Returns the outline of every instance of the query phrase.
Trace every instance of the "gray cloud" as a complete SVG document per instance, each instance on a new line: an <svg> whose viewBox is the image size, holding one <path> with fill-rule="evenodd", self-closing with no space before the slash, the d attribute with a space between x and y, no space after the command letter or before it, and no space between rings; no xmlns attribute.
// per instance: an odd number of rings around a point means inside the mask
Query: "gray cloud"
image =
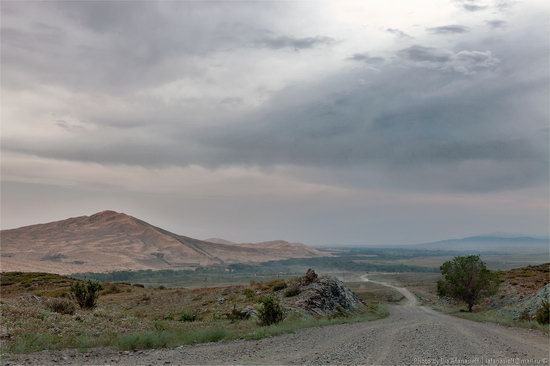
<svg viewBox="0 0 550 366"><path fill-rule="evenodd" d="M3 87L26 88L43 84L61 86L65 88L117 94L162 84L178 78L199 78L208 73L203 60L217 53L252 47L305 49L332 43L332 38L320 36L305 37L281 36L268 29L276 23L272 15L273 10L284 12L284 4L273 3L255 4L240 4L217 2L123 2L81 1L75 2L50 1L46 2L34 2L32 7L7 3L2 3L2 9L9 11L3 18L1 33Z"/></svg>
<svg viewBox="0 0 550 366"><path fill-rule="evenodd" d="M473 4L464 4L462 5L464 10L472 12L475 12L483 10L487 8L486 6L482 6Z"/></svg>
<svg viewBox="0 0 550 366"><path fill-rule="evenodd" d="M476 12L484 10L488 8L489 6L484 4L482 1L478 0L451 0L455 3L461 8L466 11L471 12Z"/></svg>
<svg viewBox="0 0 550 366"><path fill-rule="evenodd" d="M509 9L514 6L518 2L515 0L451 0L464 10L470 12L478 12L484 10L488 10L492 9L499 12L505 11Z"/></svg>
<svg viewBox="0 0 550 366"><path fill-rule="evenodd" d="M2 150L49 158L114 165L131 165L152 168L171 166L199 166L213 169L226 166L250 166L267 169L284 165L302 180L356 186L393 186L403 189L486 191L527 187L547 182L548 146L546 135L539 132L547 123L548 70L547 65L548 45L542 41L533 42L532 33L539 25L530 25L523 34L496 40L483 37L447 49L417 45L398 50L393 57L384 58L356 52L348 60L376 64L378 68L343 68L306 81L288 82L252 108L233 111L248 102L245 97L227 92L212 79L213 97L187 96L171 100L141 92L178 79L186 82L175 87L193 92L196 79L209 76L232 53L267 53L263 49L306 49L330 44L334 41L325 37L280 36L265 30L250 36L249 29L269 29L270 21L265 9L256 13L224 6L210 10L196 3L140 3L144 7L135 14L116 7L103 18L105 2L86 10L76 3L70 3L69 20L46 3L39 3L44 9L43 24L3 22L2 76L9 81L1 87L9 91L33 88L37 84L85 94L95 103L98 93L97 105L63 105L75 118L40 116L64 131L64 135L20 136L2 141ZM221 22L181 21L179 15L206 12ZM248 74L237 68L246 66L236 65L235 87ZM105 106L100 101L112 99L117 105ZM400 31L393 29L387 32L400 36ZM286 53L288 57L305 56L306 52L299 55Z"/></svg>
<svg viewBox="0 0 550 366"><path fill-rule="evenodd" d="M267 36L262 38L261 38L254 41L254 46L259 48L280 49L289 48L298 51L298 50L309 49L320 46L324 46L332 44L336 41L329 37L324 36L306 37L301 38L297 37L283 36Z"/></svg>
<svg viewBox="0 0 550 366"><path fill-rule="evenodd" d="M487 20L486 23L489 27L493 29L502 28L506 26L507 22L502 20Z"/></svg>
<svg viewBox="0 0 550 366"><path fill-rule="evenodd" d="M367 64L371 64L375 65L384 63L385 59L385 58L378 56L372 56L368 53L367 52L365 53L358 53L354 54L348 58L348 60L362 62Z"/></svg>
<svg viewBox="0 0 550 366"><path fill-rule="evenodd" d="M183 134L178 125L169 124L147 127L128 141L128 131L120 135L115 128L107 135L99 132L79 134L62 144L56 142L27 144L19 141L6 141L4 149L54 158L98 162L105 164L126 164L147 166L186 165L197 164L213 168L228 165L238 165L266 167L283 165L297 167L299 175L305 174L303 179L355 186L376 185L438 190L485 191L519 188L547 182L548 147L546 137L531 129L523 130L517 128L517 119L528 120L541 128L548 116L536 113L525 101L547 91L548 72L535 67L530 72L539 72L539 79L522 80L519 73L504 79L500 76L464 79L463 72L448 73L448 68L464 67L484 71L487 55L473 51L452 52L417 46L399 52L400 58L405 57L416 63L431 63L439 67L421 67L412 72L397 62L391 63L377 73L355 70L313 83L296 85L274 96L267 106L225 126L186 128ZM165 114L162 119L175 118ZM366 176L357 173L368 172Z"/></svg>
<svg viewBox="0 0 550 366"><path fill-rule="evenodd" d="M465 74L474 74L480 71L485 70L493 69L499 64L500 60L492 55L491 51L462 50L458 52L453 52L446 50L429 47L414 45L398 52L398 56L416 66L436 69L453 71Z"/></svg>
<svg viewBox="0 0 550 366"><path fill-rule="evenodd" d="M434 34L449 34L464 33L468 32L468 27L460 25L444 25L446 26L442 26L427 28L427 32Z"/></svg>
<svg viewBox="0 0 550 366"><path fill-rule="evenodd" d="M401 30L396 28L387 28L385 31L397 37L397 38L406 39L412 39L413 37Z"/></svg>

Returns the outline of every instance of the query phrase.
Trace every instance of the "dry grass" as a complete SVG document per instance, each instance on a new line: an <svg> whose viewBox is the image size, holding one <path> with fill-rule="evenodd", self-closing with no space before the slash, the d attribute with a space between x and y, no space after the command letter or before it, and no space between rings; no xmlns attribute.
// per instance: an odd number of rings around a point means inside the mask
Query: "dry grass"
<svg viewBox="0 0 550 366"><path fill-rule="evenodd" d="M351 321L370 320L385 316L383 307L375 306L356 316L332 320L314 319L296 311L290 311L283 323L270 327L260 327L255 320L230 321L226 316L236 306L239 310L246 306L257 307L259 299L268 294L283 293L286 282L281 280L242 286L195 289L163 289L145 288L124 284L104 284L104 290L98 301L98 306L92 310L77 309L74 314L61 314L51 310L48 304L59 298L51 294L63 293L75 281L62 276L24 273L24 274L1 274L2 300L0 304L0 314L3 326L9 335L1 339L3 352L27 352L48 349L81 348L108 346L124 349L160 347L239 338L258 338L295 330L304 327Z"/></svg>

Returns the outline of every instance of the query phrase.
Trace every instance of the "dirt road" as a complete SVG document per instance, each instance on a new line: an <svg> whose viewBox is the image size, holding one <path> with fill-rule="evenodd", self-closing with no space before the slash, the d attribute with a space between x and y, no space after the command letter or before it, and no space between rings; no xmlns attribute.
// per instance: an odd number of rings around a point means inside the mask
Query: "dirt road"
<svg viewBox="0 0 550 366"><path fill-rule="evenodd" d="M550 349L549 338L536 332L490 324L474 322L441 314L422 306L418 306L415 296L407 289L389 285L402 293L407 299L406 304L390 306L390 316L378 321L322 327L302 330L296 333L255 341L240 341L179 347L175 349L142 351L129 353L99 350L86 353L70 352L27 355L10 360L18 363L41 364L154 364L261 364L356 365L439 365L443 364L460 365L482 364L503 365L547 365Z"/></svg>

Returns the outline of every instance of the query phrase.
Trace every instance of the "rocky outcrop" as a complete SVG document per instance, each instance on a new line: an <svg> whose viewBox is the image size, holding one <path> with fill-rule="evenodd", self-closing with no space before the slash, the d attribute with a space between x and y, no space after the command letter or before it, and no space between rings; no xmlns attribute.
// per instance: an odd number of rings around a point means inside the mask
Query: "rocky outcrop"
<svg viewBox="0 0 550 366"><path fill-rule="evenodd" d="M550 301L550 284L548 284L543 287L535 294L529 297L520 303L520 307L523 313L527 313L532 318L534 318L537 310L540 307L543 300Z"/></svg>
<svg viewBox="0 0 550 366"><path fill-rule="evenodd" d="M344 315L361 309L365 306L358 297L339 280L330 276L324 276L318 277L314 271L309 269L304 277L300 278L296 283L290 286L298 289L298 294L285 301L292 307L300 309L314 316L325 316Z"/></svg>

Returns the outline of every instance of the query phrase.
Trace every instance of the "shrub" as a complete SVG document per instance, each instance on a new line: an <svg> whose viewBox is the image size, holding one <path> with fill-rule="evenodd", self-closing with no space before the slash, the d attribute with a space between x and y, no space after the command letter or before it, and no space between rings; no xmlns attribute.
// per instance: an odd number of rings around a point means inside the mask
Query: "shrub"
<svg viewBox="0 0 550 366"><path fill-rule="evenodd" d="M521 321L531 321L532 319L530 314L528 310L526 309L519 314L518 320L519 319Z"/></svg>
<svg viewBox="0 0 550 366"><path fill-rule="evenodd" d="M192 322L197 320L197 315L193 313L183 312L180 316L179 321L188 322Z"/></svg>
<svg viewBox="0 0 550 366"><path fill-rule="evenodd" d="M60 314L67 314L72 315L75 313L76 309L74 302L64 298L52 298L47 302L47 306L50 310Z"/></svg>
<svg viewBox="0 0 550 366"><path fill-rule="evenodd" d="M122 291L120 288L120 287L115 284L111 283L109 283L101 292L102 295L113 294L121 293Z"/></svg>
<svg viewBox="0 0 550 366"><path fill-rule="evenodd" d="M535 317L536 320L539 324L544 325L550 324L550 301L543 299L539 307L536 312Z"/></svg>
<svg viewBox="0 0 550 366"><path fill-rule="evenodd" d="M227 318L228 319L233 322L236 321L249 319L251 314L249 311L243 310L239 310L237 309L235 303L231 312L225 314Z"/></svg>
<svg viewBox="0 0 550 366"><path fill-rule="evenodd" d="M278 291L283 289L287 287L287 285L285 281L283 280L273 280L268 283L268 286L274 291Z"/></svg>
<svg viewBox="0 0 550 366"><path fill-rule="evenodd" d="M284 295L286 297L292 297L297 296L301 292L299 287L297 286L291 286L285 290Z"/></svg>
<svg viewBox="0 0 550 366"><path fill-rule="evenodd" d="M97 282L93 282L88 280L87 282L76 282L71 286L70 291L72 296L82 309L91 309L95 307L97 300L99 296L99 292L102 288L101 284Z"/></svg>
<svg viewBox="0 0 550 366"><path fill-rule="evenodd" d="M263 298L261 302L262 307L260 308L258 313L259 321L260 325L266 326L278 323L283 320L284 316L284 310L275 298L271 296L266 296L268 297Z"/></svg>
<svg viewBox="0 0 550 366"><path fill-rule="evenodd" d="M251 299L255 297L256 295L254 290L250 288L245 288L243 291L243 293L247 299Z"/></svg>

